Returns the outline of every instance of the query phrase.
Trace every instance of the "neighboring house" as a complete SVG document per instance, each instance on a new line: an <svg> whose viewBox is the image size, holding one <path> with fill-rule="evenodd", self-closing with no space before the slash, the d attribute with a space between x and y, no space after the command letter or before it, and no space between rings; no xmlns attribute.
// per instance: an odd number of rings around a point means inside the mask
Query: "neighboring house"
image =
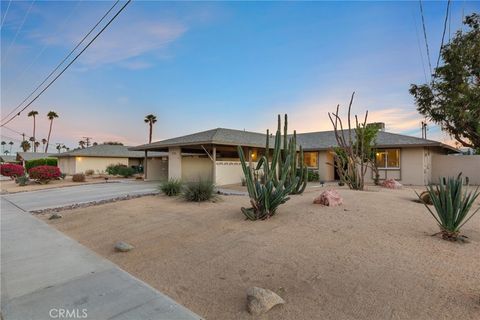
<svg viewBox="0 0 480 320"><path fill-rule="evenodd" d="M113 145L102 144L81 149L77 149L72 151L56 154L61 172L68 174L83 173L88 170L94 170L94 172L105 172L108 165L115 164L122 164L131 167L144 167L145 153L138 151L130 151L127 146L119 145ZM157 171L154 172L162 179L167 177L167 159L168 153L164 152L153 152L149 154L148 161L152 163Z"/></svg>
<svg viewBox="0 0 480 320"><path fill-rule="evenodd" d="M237 146L243 147L245 153L253 163L265 152L265 134L231 129L219 128L130 148L130 150L143 151L168 152L168 177L189 181L201 179L214 181L218 185L240 183L243 176L237 152ZM415 185L423 185L439 179L432 175L432 159L435 154L439 156L458 152L458 150L440 142L387 132L379 131L376 140L377 144L376 161L380 171L380 179L394 178L404 184ZM333 147L337 146L334 131L325 131L297 134L297 144L302 145L305 153L305 162L308 167L319 172L320 180L327 181L337 180L338 176L333 166ZM153 173L154 167L150 165L146 170L149 179L154 180L159 178ZM367 181L373 181L373 172L367 172ZM270 147L274 144L273 135L271 135Z"/></svg>
<svg viewBox="0 0 480 320"><path fill-rule="evenodd" d="M25 167L25 162L27 161L39 159L48 158L56 158L58 154L52 153L31 152L30 152L17 152L17 154L16 158L17 162L21 162L24 167Z"/></svg>
<svg viewBox="0 0 480 320"><path fill-rule="evenodd" d="M0 155L0 162L3 163L17 163L16 156L14 155Z"/></svg>

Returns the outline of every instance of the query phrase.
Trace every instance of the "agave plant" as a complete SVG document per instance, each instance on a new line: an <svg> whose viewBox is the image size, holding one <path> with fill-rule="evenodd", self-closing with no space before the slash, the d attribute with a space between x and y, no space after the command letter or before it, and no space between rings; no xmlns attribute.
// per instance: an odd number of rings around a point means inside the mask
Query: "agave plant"
<svg viewBox="0 0 480 320"><path fill-rule="evenodd" d="M454 241L458 239L461 227L473 217L480 209L480 207L468 215L475 201L480 194L477 188L469 192L463 189L463 181L461 174L456 178L441 179L440 184L428 186L426 191L429 193L431 201L435 209L435 212L424 202L421 196L417 193L421 202L422 202L439 225L441 234L443 239Z"/></svg>

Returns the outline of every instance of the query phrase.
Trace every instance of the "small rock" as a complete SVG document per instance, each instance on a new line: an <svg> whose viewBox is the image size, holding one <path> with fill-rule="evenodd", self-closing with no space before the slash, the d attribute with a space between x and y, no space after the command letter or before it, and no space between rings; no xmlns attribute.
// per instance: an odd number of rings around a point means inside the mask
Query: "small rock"
<svg viewBox="0 0 480 320"><path fill-rule="evenodd" d="M343 200L340 195L336 190L327 190L323 192L320 195L314 199L313 203L315 204L319 204L327 206L338 206L342 204Z"/></svg>
<svg viewBox="0 0 480 320"><path fill-rule="evenodd" d="M62 218L62 215L58 213L56 213L52 214L49 218L49 220L58 219Z"/></svg>
<svg viewBox="0 0 480 320"><path fill-rule="evenodd" d="M117 241L119 242L116 242L114 247L116 251L123 252L127 252L133 249L134 247L131 245L127 243L122 241Z"/></svg>
<svg viewBox="0 0 480 320"><path fill-rule="evenodd" d="M247 308L248 312L252 314L257 315L264 313L268 311L273 307L278 304L283 304L286 302L282 298L272 291L270 290L257 287L252 287L247 290Z"/></svg>

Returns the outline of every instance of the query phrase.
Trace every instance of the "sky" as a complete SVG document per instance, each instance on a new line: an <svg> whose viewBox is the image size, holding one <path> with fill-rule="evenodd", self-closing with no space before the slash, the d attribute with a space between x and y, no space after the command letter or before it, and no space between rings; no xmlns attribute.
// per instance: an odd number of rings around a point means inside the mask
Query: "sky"
<svg viewBox="0 0 480 320"><path fill-rule="evenodd" d="M276 114L289 114L289 128L298 132L331 130L328 112L334 111L338 103L345 112L351 95L355 91L353 112L362 115L369 110L369 121L385 121L387 131L419 136L422 117L417 113L412 96L407 92L411 83L423 84L430 75L418 1L405 2L181 2L133 1L60 78L37 100L6 127L32 136L33 119L26 116L29 110L37 110L37 140L47 136L49 123L45 115L52 109L60 115L53 123L51 143L62 143L73 149L83 137L91 137L94 142L119 141L127 145L144 144L148 139L148 127L143 120L145 115L152 113L157 116L153 137L158 140L220 127L262 132L276 127ZM9 112L23 101L55 67L114 3L110 1L17 1L1 0L1 111L2 123ZM447 1L423 2L423 7L431 64L435 66L439 52ZM480 10L480 2L452 1L446 39L462 27L462 16ZM446 142L452 141L436 125L429 124L428 138ZM14 142L17 147L22 136L12 130L1 128L2 140Z"/></svg>

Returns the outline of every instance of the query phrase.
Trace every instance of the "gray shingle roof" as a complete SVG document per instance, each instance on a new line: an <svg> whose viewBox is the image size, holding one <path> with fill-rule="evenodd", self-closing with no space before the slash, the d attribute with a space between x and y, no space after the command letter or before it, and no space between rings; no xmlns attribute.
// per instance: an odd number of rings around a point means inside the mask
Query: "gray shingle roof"
<svg viewBox="0 0 480 320"><path fill-rule="evenodd" d="M130 148L130 150L152 150L166 148L176 146L188 146L204 144L231 145L237 145L253 147L265 147L265 134L239 130L221 128L217 128L192 134ZM429 140L405 135L379 131L377 137L377 147L406 147L435 146L443 147L455 151L456 149L437 141ZM303 133L297 134L297 142L306 150L326 150L338 145L337 144L334 131L324 131L320 132ZM270 145L273 146L274 141L273 136L270 141Z"/></svg>
<svg viewBox="0 0 480 320"><path fill-rule="evenodd" d="M22 160L28 161L38 159L48 158L50 157L55 158L59 155L55 153L51 153L31 152L17 152L17 160L21 161Z"/></svg>
<svg viewBox="0 0 480 320"><path fill-rule="evenodd" d="M144 152L140 151L130 151L128 146L116 145L112 145L98 144L100 145L93 146L86 148L82 149L78 149L62 153L55 155L58 157L71 157L75 156L88 157L107 157L130 158L144 158ZM150 152L148 157L157 157L168 156L168 153L164 152Z"/></svg>

